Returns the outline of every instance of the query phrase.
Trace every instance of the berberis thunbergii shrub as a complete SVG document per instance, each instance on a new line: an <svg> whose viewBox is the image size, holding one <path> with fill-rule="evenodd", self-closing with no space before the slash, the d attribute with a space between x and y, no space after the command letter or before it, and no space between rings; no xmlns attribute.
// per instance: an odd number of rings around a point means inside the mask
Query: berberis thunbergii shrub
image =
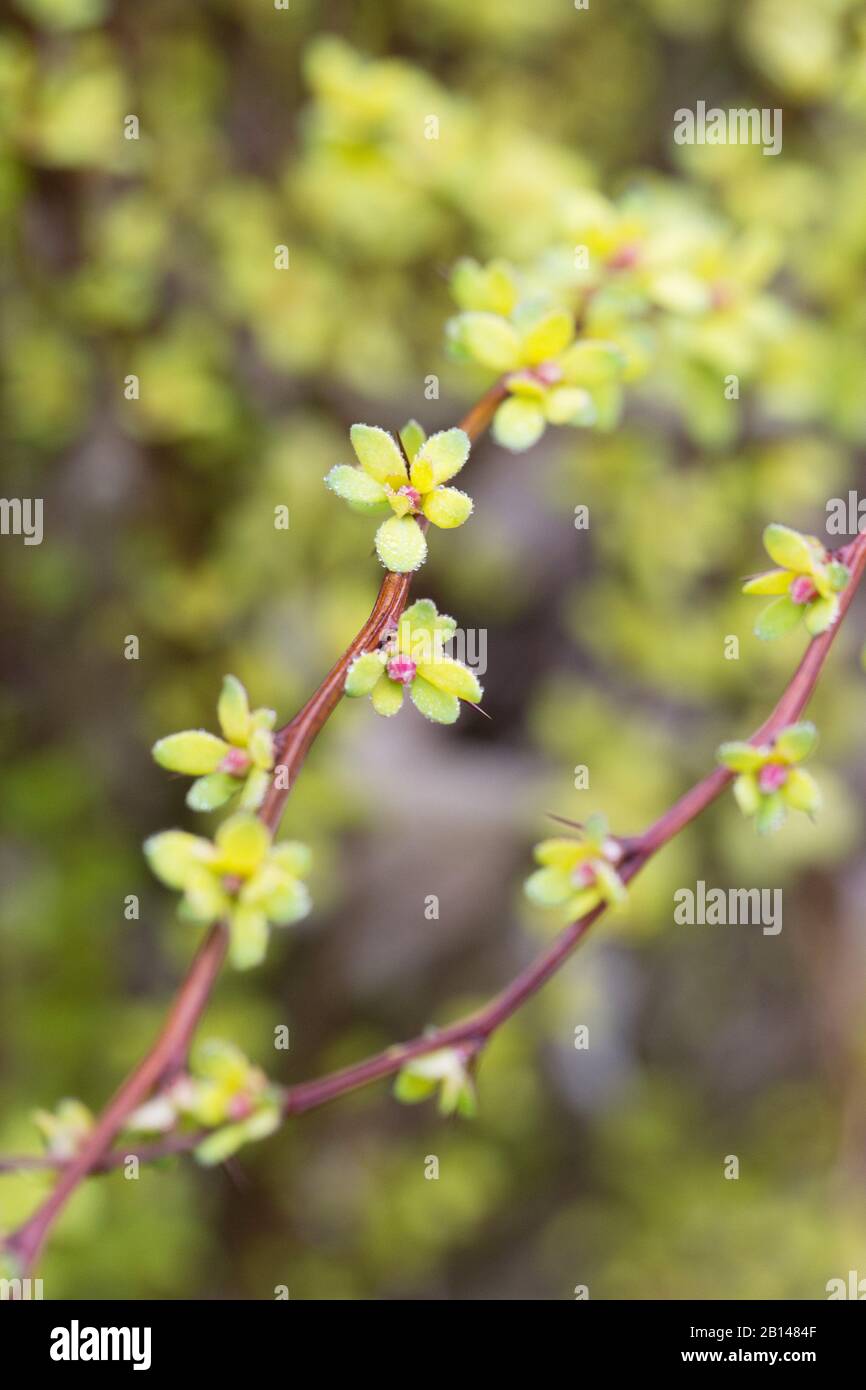
<svg viewBox="0 0 866 1390"><path fill-rule="evenodd" d="M307 839L279 839L279 821L311 747L346 695L362 728L362 700L387 721L378 737L394 739L401 717L447 726L485 712L478 672L453 654L457 620L411 592L433 540L447 552L450 530L476 530L473 498L458 485L477 468L471 453L486 431L535 482L533 446L557 438L615 437L634 398L683 422L689 441L734 446L741 413L739 386L772 396L785 363L809 385L800 357L821 358L818 327L773 289L782 257L775 239L710 213L704 196L685 199L675 181L643 179L614 202L589 186L563 148L548 160L528 157L539 192L513 202L513 131L492 127L406 65L367 64L334 38L312 45L307 67L317 96L305 127L305 157L294 175L311 234L293 290L275 289L271 265L259 272L251 248L276 242L277 206L255 181L206 198L206 232L220 268L221 311L230 322L253 306L255 347L272 370L315 371L353 392L343 420L385 414L378 373L399 369L399 352L371 366L382 312L346 312L313 233L339 233L364 265L375 266L381 240L388 274L432 254L437 229L453 255L464 244L493 253L488 261L459 255L449 281L455 308L442 337L447 360L480 397L458 424L442 428L438 408L426 423L351 424L345 445L327 435L327 462L316 464L311 487L328 517L354 512L346 543L382 582L371 614L310 698L282 725L272 709L253 707L242 682L226 674L211 727L167 732L153 745L153 760L167 773L189 779L185 803L205 827L155 830L143 847L152 875L177 896L178 942L196 944L194 959L155 1045L100 1114L69 1097L33 1117L58 1186L5 1241L5 1255L21 1270L31 1269L59 1212L83 1180L132 1156L150 1160L188 1151L209 1166L276 1132L287 1119L387 1076L400 1103L437 1102L442 1115L471 1117L485 1100L479 1064L491 1035L545 983L608 908L627 909L631 880L654 855L727 789L758 833L776 832L791 809L815 818L822 804L817 782L800 765L817 744L816 728L801 717L866 566L866 533L834 550L780 522L767 525L763 539L774 568L746 580L744 593L768 598L753 628L760 639L805 635L807 652L766 722L749 739L721 744L712 770L639 834L612 827L599 812L539 842L524 891L530 902L559 920L559 931L498 995L474 1012L314 1080L290 1086L269 1075L229 1040L192 1041L224 963L248 973L274 960L314 913L315 868ZM230 396L225 355L191 314L136 350L133 375L150 383L133 418L140 438L169 442L181 433L206 449L213 436L231 441L244 413ZM111 217L90 232L104 260L74 284L75 311L121 338L162 301L155 278L130 268L129 240L167 245L155 208L143 203L120 225ZM75 120L53 120L48 100L27 108L16 138L59 166L71 160ZM448 110L462 155L446 169L439 150L418 151L405 131L405 111L422 116L431 100ZM20 381L9 399L22 428L64 442L64 411L32 419ZM625 582L649 589L678 557L674 549L623 569ZM627 479L618 501L634 528L640 487L613 449L603 457ZM595 607L587 601L598 645L615 636L615 601ZM731 552L720 542L716 559L727 593L736 589ZM208 608L207 576L188 604L190 628ZM675 480L674 506L687 504L694 459ZM41 340L29 322L21 360L39 361ZM81 79L90 95L103 60L93 48ZM84 139L83 165L117 157ZM600 564L615 564L630 547L599 546ZM724 395L729 358L738 363L737 394ZM119 280L129 289L119 309L106 289ZM437 727L430 736L459 743L459 732ZM102 104L115 102L109 84L97 79ZM159 586L146 596L152 610L162 602ZM179 203L177 170L165 178ZM393 318L408 328L403 298ZM857 414L846 395L839 412Z"/></svg>

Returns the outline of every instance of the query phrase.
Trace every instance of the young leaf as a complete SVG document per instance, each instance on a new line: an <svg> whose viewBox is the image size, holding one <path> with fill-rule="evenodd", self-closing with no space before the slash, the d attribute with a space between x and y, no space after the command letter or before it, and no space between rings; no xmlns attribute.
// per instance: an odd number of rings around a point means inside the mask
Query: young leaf
<svg viewBox="0 0 866 1390"><path fill-rule="evenodd" d="M521 360L529 365L537 365L557 356L567 347L574 335L574 320L571 314L562 309L553 309L542 313L521 335Z"/></svg>
<svg viewBox="0 0 866 1390"><path fill-rule="evenodd" d="M193 782L187 793L186 803L191 809L201 812L209 812L218 808L240 789L241 781L227 773L215 772L199 778Z"/></svg>
<svg viewBox="0 0 866 1390"><path fill-rule="evenodd" d="M460 662L450 657L442 657L429 663L423 663L418 666L418 675L437 688L464 700L476 703L482 698L483 690L474 673Z"/></svg>
<svg viewBox="0 0 866 1390"><path fill-rule="evenodd" d="M495 314L484 312L467 312L457 319L459 340L470 355L480 364L498 372L504 372L517 366L520 358L520 341L515 330L507 320Z"/></svg>
<svg viewBox="0 0 866 1390"><path fill-rule="evenodd" d="M781 524L771 523L764 530L763 537L765 548L776 564L790 570L809 573L815 556L807 538L796 531Z"/></svg>
<svg viewBox="0 0 866 1390"><path fill-rule="evenodd" d="M460 707L458 698L454 695L437 688L419 675L412 683L410 690L410 696L413 702L422 715L434 722L445 724L452 724L458 719Z"/></svg>
<svg viewBox="0 0 866 1390"><path fill-rule="evenodd" d="M458 473L465 464L470 452L470 441L468 435L461 429L457 427L438 432L428 438L419 452L417 459L427 461L432 468L434 482L440 484L447 481Z"/></svg>
<svg viewBox="0 0 866 1390"><path fill-rule="evenodd" d="M808 721L804 721L797 724L789 726L782 730L775 741L774 748L786 761L795 762L803 761L814 749L818 740L817 730L814 724Z"/></svg>
<svg viewBox="0 0 866 1390"><path fill-rule="evenodd" d="M233 675L225 675L217 707L218 718L224 737L232 743L241 746L245 745L250 729L250 709L246 691L242 683Z"/></svg>
<svg viewBox="0 0 866 1390"><path fill-rule="evenodd" d="M742 773L733 783L734 796L740 809L744 816L749 817L755 816L761 803L761 797L755 777L749 773Z"/></svg>
<svg viewBox="0 0 866 1390"><path fill-rule="evenodd" d="M271 853L272 860L288 873L297 878L306 878L311 873L313 858L312 853L309 847L302 842L293 840L282 841L273 847Z"/></svg>
<svg viewBox="0 0 866 1390"><path fill-rule="evenodd" d="M828 598L818 598L808 605L805 611L805 625L810 635L817 636L826 631L832 626L838 616L839 608L839 601L835 596Z"/></svg>
<svg viewBox="0 0 866 1390"><path fill-rule="evenodd" d="M576 890L570 874L560 867L548 866L534 871L524 882L524 891L527 897L538 906L545 907L557 906L568 900Z"/></svg>
<svg viewBox="0 0 866 1390"><path fill-rule="evenodd" d="M404 697L404 685L391 680L384 673L372 690L372 705L377 714L387 717L392 716L398 712L402 706Z"/></svg>
<svg viewBox="0 0 866 1390"><path fill-rule="evenodd" d="M376 551L383 566L390 571L398 573L406 573L418 569L426 559L427 545L424 535L413 517L398 517L394 516L383 522L376 533Z"/></svg>
<svg viewBox="0 0 866 1390"><path fill-rule="evenodd" d="M564 386L552 389L547 395L544 408L547 420L553 425L591 426L596 422L597 412L592 396L581 388Z"/></svg>
<svg viewBox="0 0 866 1390"><path fill-rule="evenodd" d="M782 825L785 819L785 804L780 792L776 792L769 795L762 795L755 817L755 824L759 833L764 834L774 831Z"/></svg>
<svg viewBox="0 0 866 1390"><path fill-rule="evenodd" d="M791 808L805 812L810 815L815 815L820 809L822 799L820 789L812 776L803 769L796 767L791 769L782 790L782 795L785 801Z"/></svg>
<svg viewBox="0 0 866 1390"><path fill-rule="evenodd" d="M260 767L254 767L249 773L243 785L239 801L239 808L244 811L257 811L262 803L272 780L271 774L266 770Z"/></svg>
<svg viewBox="0 0 866 1390"><path fill-rule="evenodd" d="M307 886L298 879L286 876L283 881L273 888L261 902L261 907L269 921L279 926L288 926L302 919L309 914L312 904Z"/></svg>
<svg viewBox="0 0 866 1390"><path fill-rule="evenodd" d="M625 353L615 344L600 340L582 340L573 344L558 361L566 383L578 386L597 386L615 380L620 376L625 366Z"/></svg>
<svg viewBox="0 0 866 1390"><path fill-rule="evenodd" d="M786 634L798 625L802 614L802 608L794 604L786 594L776 599L763 609L755 623L754 632L761 640L773 640Z"/></svg>
<svg viewBox="0 0 866 1390"><path fill-rule="evenodd" d="M501 404L495 414L491 431L496 441L504 447L514 452L521 452L533 446L544 432L546 422L544 412L539 404L512 396Z"/></svg>
<svg viewBox="0 0 866 1390"><path fill-rule="evenodd" d="M752 772L760 768L766 760L766 752L746 742L733 741L722 744L717 750L717 760L730 769L737 772Z"/></svg>
<svg viewBox="0 0 866 1390"><path fill-rule="evenodd" d="M786 594L790 588L794 576L791 571L784 569L777 569L758 574L747 580L743 585L742 590L743 594L762 595L777 595Z"/></svg>
<svg viewBox="0 0 866 1390"><path fill-rule="evenodd" d="M354 424L350 431L351 443L364 472L379 483L398 487L407 481L405 461L399 447L391 435L381 428L362 424Z"/></svg>
<svg viewBox="0 0 866 1390"><path fill-rule="evenodd" d="M214 851L210 842L200 837L181 831L165 831L150 837L144 844L144 853L154 874L171 888L182 889L193 867L214 860Z"/></svg>
<svg viewBox="0 0 866 1390"><path fill-rule="evenodd" d="M408 421L400 431L400 440L404 451L411 464L426 438L426 433L422 426L413 418Z"/></svg>
<svg viewBox="0 0 866 1390"><path fill-rule="evenodd" d="M254 872L264 858L270 844L270 837L266 828L261 821L250 815L239 813L222 823L216 831L215 841L220 853L220 866L225 872L245 877Z"/></svg>
<svg viewBox="0 0 866 1390"><path fill-rule="evenodd" d="M387 495L382 484L360 468L353 467L349 465L336 465L325 477L325 484L340 497L350 503L353 509L364 514L377 514L387 503Z"/></svg>
<svg viewBox="0 0 866 1390"><path fill-rule="evenodd" d="M231 913L229 956L231 963L236 969L245 970L259 965L266 955L268 936L267 918L264 911L240 905Z"/></svg>
<svg viewBox="0 0 866 1390"><path fill-rule="evenodd" d="M353 698L361 697L369 694L381 676L385 665L384 653L376 652L366 652L355 658L348 671L344 689L347 696Z"/></svg>
<svg viewBox="0 0 866 1390"><path fill-rule="evenodd" d="M224 740L204 730L189 730L167 736L157 741L152 750L153 757L161 766L171 771L197 776L214 772L229 749L229 744Z"/></svg>
<svg viewBox="0 0 866 1390"><path fill-rule="evenodd" d="M431 523L443 529L451 529L461 526L471 515L473 508L473 501L468 495L456 488L438 487L424 498L423 507L424 514Z"/></svg>

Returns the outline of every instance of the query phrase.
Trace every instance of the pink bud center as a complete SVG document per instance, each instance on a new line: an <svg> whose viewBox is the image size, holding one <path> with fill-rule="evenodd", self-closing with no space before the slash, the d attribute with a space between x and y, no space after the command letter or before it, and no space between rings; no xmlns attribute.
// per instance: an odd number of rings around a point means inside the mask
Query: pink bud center
<svg viewBox="0 0 866 1390"><path fill-rule="evenodd" d="M562 372L560 368L556 363L550 362L546 362L538 365L533 371L532 375L544 385L552 385L562 380Z"/></svg>
<svg viewBox="0 0 866 1390"><path fill-rule="evenodd" d="M626 244L608 258L606 264L608 269L615 270L625 270L633 268L639 259L639 247L634 244Z"/></svg>
<svg viewBox="0 0 866 1390"><path fill-rule="evenodd" d="M231 896L236 896L243 885L243 880L241 876L237 874L227 874L222 877L222 885L226 893Z"/></svg>
<svg viewBox="0 0 866 1390"><path fill-rule="evenodd" d="M398 489L398 495L403 495L409 500L412 510L417 512L421 503L421 495L417 489L409 485L405 485Z"/></svg>
<svg viewBox="0 0 866 1390"><path fill-rule="evenodd" d="M759 770L758 784L762 793L773 793L783 786L787 779L789 770L786 765L779 763L768 763Z"/></svg>
<svg viewBox="0 0 866 1390"><path fill-rule="evenodd" d="M593 884L596 880L596 871L591 862L585 862L578 865L573 872L572 877L572 882L578 887L587 887Z"/></svg>
<svg viewBox="0 0 866 1390"><path fill-rule="evenodd" d="M811 601L817 595L817 590L811 579L805 575L800 575L792 582L789 592L792 602L799 605L803 605Z"/></svg>
<svg viewBox="0 0 866 1390"><path fill-rule="evenodd" d="M252 1112L254 1107L250 1098L246 1093L242 1092L234 1096L229 1103L227 1108L228 1112L228 1117L233 1121L240 1121L247 1118Z"/></svg>
<svg viewBox="0 0 866 1390"><path fill-rule="evenodd" d="M229 750L220 763L218 770L236 777L244 776L252 762L246 750L234 747Z"/></svg>
<svg viewBox="0 0 866 1390"><path fill-rule="evenodd" d="M404 685L410 684L415 678L417 671L417 662L406 656L400 655L393 658L388 662L387 671L389 678Z"/></svg>
<svg viewBox="0 0 866 1390"><path fill-rule="evenodd" d="M733 302L733 292L731 286L722 282L717 282L711 288L710 295L711 305L714 310L723 310L731 306Z"/></svg>

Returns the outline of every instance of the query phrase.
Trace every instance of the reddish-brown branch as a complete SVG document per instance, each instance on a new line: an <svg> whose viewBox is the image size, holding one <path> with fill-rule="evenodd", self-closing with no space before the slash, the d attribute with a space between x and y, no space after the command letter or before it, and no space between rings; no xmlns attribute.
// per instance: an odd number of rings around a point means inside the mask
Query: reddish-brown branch
<svg viewBox="0 0 866 1390"><path fill-rule="evenodd" d="M316 1107L378 1079L396 1073L408 1059L443 1047L467 1044L476 1051L499 1026L509 1018L555 974L606 909L602 905L584 917L567 925L549 945L483 1009L443 1029L430 1031L408 1043L391 1048L331 1075L292 1087L286 1094L284 1114L294 1115ZM811 641L795 673L767 720L752 736L752 743L770 742L780 730L800 717L811 695L836 634L866 570L866 535L861 535L838 555L851 567L851 579L841 597L839 618L831 629ZM619 869L624 880L629 882L652 857L721 794L733 776L727 769L720 766L699 782L642 834L624 841L627 853Z"/></svg>
<svg viewBox="0 0 866 1390"><path fill-rule="evenodd" d="M506 1021L555 974L606 910L603 904L584 917L567 925L546 949L540 952L523 971L483 1008L446 1027L428 1030L413 1040L399 1044L325 1076L289 1088L284 1094L283 1113L287 1117L301 1114L399 1071L410 1059L446 1047L461 1047L469 1058L480 1050L493 1032ZM810 642L798 667L771 714L750 739L755 745L771 741L781 729L800 717L811 696L831 646L866 569L866 535L861 535L838 555L851 566L851 581L841 597L839 620L830 630ZM716 799L732 779L732 774L721 766L703 778L642 834L622 840L626 853L619 870L624 881L630 881L651 858ZM191 1149L201 1136L181 1135L135 1151L141 1161ZM91 1171L119 1166L131 1152L118 1150L104 1156L102 1164ZM26 1166L52 1166L38 1160Z"/></svg>
<svg viewBox="0 0 866 1390"><path fill-rule="evenodd" d="M66 1164L54 1189L27 1222L6 1241L6 1248L26 1271L31 1267L51 1226L80 1182L97 1166L130 1115L154 1089L177 1069L209 996L226 954L228 937L225 925L217 922L209 930L176 997L157 1041L143 1060L121 1085L104 1109L73 1160Z"/></svg>
<svg viewBox="0 0 866 1390"><path fill-rule="evenodd" d="M276 764L281 773L271 786L260 811L261 817L272 831L276 829L293 783L313 742L341 700L348 670L353 660L361 653L375 649L388 627L398 621L407 601L413 575L387 572L384 577L374 606L367 621L314 693L292 720L276 732ZM459 427L475 442L484 432L507 391L501 382L496 382L460 421ZM426 530L426 520L420 522Z"/></svg>
<svg viewBox="0 0 866 1390"><path fill-rule="evenodd" d="M5 1241L5 1247L25 1270L31 1268L50 1229L79 1183L90 1173L97 1170L128 1117L154 1089L163 1084L184 1065L189 1045L224 959L228 941L226 924L215 922L185 978L154 1046L112 1097L74 1159L63 1165L61 1176L52 1192L22 1227ZM359 653L374 648L388 626L399 618L406 604L412 576L386 572L370 617L307 703L290 722L276 732L276 767L282 774L280 784L275 777L258 814L272 832L276 829L292 786L310 747L341 699L348 667ZM474 442L488 428L497 407L507 393L503 384L497 381L472 408L459 424Z"/></svg>
<svg viewBox="0 0 866 1390"><path fill-rule="evenodd" d="M838 558L849 565L852 577L840 596L840 610L836 623L810 642L796 671L770 716L752 736L751 742L758 745L770 742L780 730L800 717L811 695L827 655L862 578L866 560L866 534L860 534L853 542L838 552ZM727 768L720 767L688 792L641 836L634 848L642 863L709 804L732 779L733 775Z"/></svg>

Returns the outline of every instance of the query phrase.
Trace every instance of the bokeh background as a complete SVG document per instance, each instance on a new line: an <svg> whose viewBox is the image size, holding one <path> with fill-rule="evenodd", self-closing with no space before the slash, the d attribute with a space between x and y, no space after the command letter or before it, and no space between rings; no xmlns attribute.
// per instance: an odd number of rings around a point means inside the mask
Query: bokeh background
<svg viewBox="0 0 866 1390"><path fill-rule="evenodd" d="M825 537L825 500L862 485L866 413L866 18L852 0L641 0L578 11L565 0L379 0L355 4L229 0L131 5L104 0L19 0L6 6L0 53L4 495L45 498L45 543L3 538L0 1006L0 1149L35 1148L30 1111L72 1094L97 1107L150 1042L197 940L141 860L140 841L159 827L192 824L182 785L150 762L151 741L173 729L211 724L221 674L236 671L259 703L294 713L368 611L379 580L370 523L351 515L321 484L357 419L394 428L414 413L430 428L454 424L489 379L447 362L448 269L460 255L511 257L519 266L576 237L567 211L584 189L651 208L649 237L693 233L725 290L709 315L671 292L619 427L609 432L552 430L524 457L480 444L464 477L477 513L461 532L436 535L418 592L487 637L486 721L469 708L452 731L428 725L410 708L387 724L360 703L337 711L290 799L284 828L315 846L314 916L274 941L264 970L222 978L201 1032L235 1039L279 1081L302 1080L451 1017L497 990L556 929L520 895L534 841L551 832L546 811L578 818L602 808L619 831L641 828L709 766L719 740L746 735L766 714L801 654L802 631L766 648L750 635L758 601L740 597L738 579L762 567L761 527L773 518ZM852 611L814 701L825 812L761 842L725 797L635 882L627 914L602 924L559 977L496 1038L481 1068L479 1119L442 1122L432 1106L402 1108L383 1084L299 1120L215 1173L178 1161L133 1181L94 1179L68 1208L43 1264L47 1297L268 1298L283 1284L292 1298L565 1299L582 1283L594 1298L824 1298L826 1280L866 1268L866 987L862 607ZM696 103L784 108L784 153L675 146L673 110ZM701 877L711 886L784 887L784 930L674 926L672 893ZM0 1229L22 1220L45 1187L35 1174L0 1179ZM741 401L724 401L721 379L740 375ZM140 402L123 399L128 373L143 381ZM278 1024L291 1029L290 1052L273 1050ZM126 895L140 896L140 921L124 920ZM740 660L724 660L724 636L739 636ZM290 270L274 270L276 244L290 247ZM290 530L273 529L276 505L290 507ZM140 660L123 659L126 635L140 637ZM740 1180L724 1180L725 1156L739 1156ZM426 115L439 116L440 140L424 140ZM440 896L440 920L424 918L427 894ZM579 1024L590 1026L590 1050L573 1048ZM127 115L139 117L140 139L122 138ZM589 531L573 526L579 504L590 506ZM439 1181L423 1178L429 1154L440 1159Z"/></svg>

